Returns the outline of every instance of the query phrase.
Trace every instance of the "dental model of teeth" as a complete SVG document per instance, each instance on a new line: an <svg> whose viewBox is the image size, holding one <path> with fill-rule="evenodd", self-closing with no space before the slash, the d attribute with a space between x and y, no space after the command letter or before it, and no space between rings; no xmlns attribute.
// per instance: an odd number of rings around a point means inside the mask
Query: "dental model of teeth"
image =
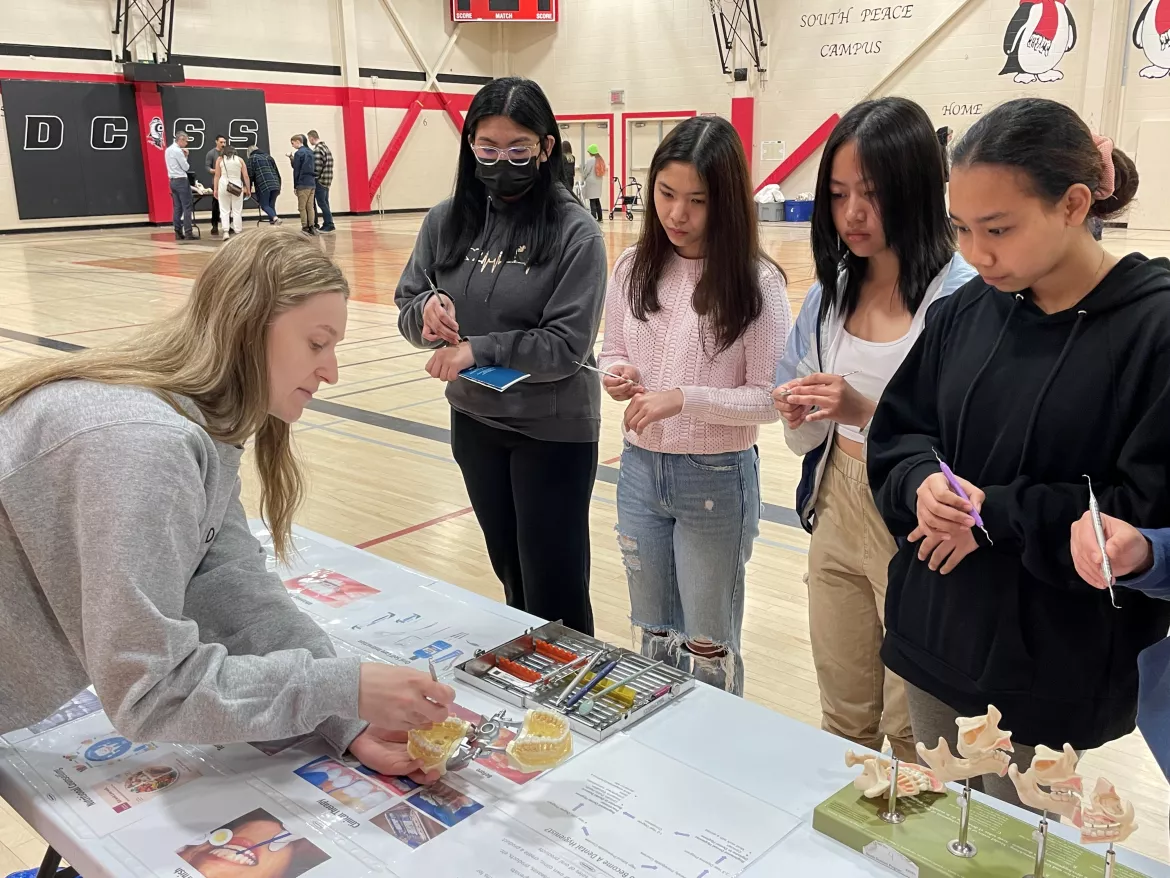
<svg viewBox="0 0 1170 878"><path fill-rule="evenodd" d="M989 774L1004 776L1008 771L1014 749L1011 743L1011 732L1000 729L998 724L1003 714L991 704L986 714L978 717L962 717L955 719L958 729L957 746L959 757L954 755L945 739L940 737L935 749L927 749L924 743L920 742L916 745L917 753L932 770L937 778L944 783L974 778Z"/></svg>
<svg viewBox="0 0 1170 878"><path fill-rule="evenodd" d="M1081 831L1081 844L1110 844L1123 842L1138 828L1132 803L1121 798L1114 786L1107 778L1099 777L1087 804L1082 800L1082 805L1073 816L1072 823Z"/></svg>
<svg viewBox="0 0 1170 878"><path fill-rule="evenodd" d="M521 771L528 772L548 770L559 765L572 755L573 745L568 717L546 710L535 709L528 711L517 737L507 745L506 752L513 766Z"/></svg>
<svg viewBox="0 0 1170 878"><path fill-rule="evenodd" d="M421 761L423 771L428 772L437 770L441 776L446 774L448 762L471 731L471 724L455 717L450 718L427 729L413 730L408 733L407 753L411 758Z"/></svg>
<svg viewBox="0 0 1170 878"><path fill-rule="evenodd" d="M1056 751L1044 745L1037 745L1030 767L1022 773L1014 763L1009 767L1008 774L1015 786L1021 802L1033 808L1072 819L1080 809L1083 790L1083 779L1075 772L1079 758L1070 744L1066 743L1062 751Z"/></svg>
<svg viewBox="0 0 1170 878"><path fill-rule="evenodd" d="M860 755L849 749L846 754L845 760L847 767L863 766L863 771L854 781L854 786L861 791L866 798L877 799L889 795L891 759L870 754ZM898 797L913 797L925 792L945 793L945 785L929 768L900 762L897 779Z"/></svg>

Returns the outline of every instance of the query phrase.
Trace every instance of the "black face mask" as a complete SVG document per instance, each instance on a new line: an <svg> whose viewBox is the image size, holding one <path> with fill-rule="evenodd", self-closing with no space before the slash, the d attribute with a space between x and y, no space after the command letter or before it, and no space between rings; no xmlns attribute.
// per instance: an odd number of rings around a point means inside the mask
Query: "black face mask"
<svg viewBox="0 0 1170 878"><path fill-rule="evenodd" d="M492 196L508 198L520 195L529 189L536 180L539 173L539 165L536 158L532 158L524 165L513 165L504 158L491 165L485 165L477 161L476 176L482 182Z"/></svg>

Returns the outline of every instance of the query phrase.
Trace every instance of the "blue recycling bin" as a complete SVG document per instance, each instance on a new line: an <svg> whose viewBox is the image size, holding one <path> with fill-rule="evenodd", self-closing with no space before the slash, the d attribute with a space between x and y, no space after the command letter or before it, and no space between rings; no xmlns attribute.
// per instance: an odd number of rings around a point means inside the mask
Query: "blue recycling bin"
<svg viewBox="0 0 1170 878"><path fill-rule="evenodd" d="M806 201L790 200L785 200L784 205L785 221L790 222L810 222L812 218L814 202L811 200Z"/></svg>

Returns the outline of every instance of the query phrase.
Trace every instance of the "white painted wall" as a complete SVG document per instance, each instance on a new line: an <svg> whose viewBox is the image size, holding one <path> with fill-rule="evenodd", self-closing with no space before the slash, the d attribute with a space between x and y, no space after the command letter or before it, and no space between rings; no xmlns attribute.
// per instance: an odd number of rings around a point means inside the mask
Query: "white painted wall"
<svg viewBox="0 0 1170 878"><path fill-rule="evenodd" d="M781 139L791 152L830 115L871 94L903 94L922 102L936 123L962 131L999 102L1023 94L1038 94L1064 101L1106 128L1127 151L1136 152L1144 124L1170 119L1170 79L1140 79L1137 71L1148 62L1130 43L1129 0L1067 0L1079 27L1079 43L1060 65L1065 78L1055 83L1020 85L1001 75L1003 34L1018 0L920 0L891 4L889 17L872 14L877 7L826 0L771 0L759 3L771 44L766 51L767 74L737 85L719 69L708 0L592 0L563 3L561 23L464 24L453 50L438 72L479 75L525 74L543 84L557 114L616 113L615 172L619 172L627 132L621 130L620 113L689 110L729 115L732 96L757 97L753 151L755 179L762 180L778 163L761 161L760 141ZM185 0L179 6L174 50L184 54L345 65L347 57L361 67L412 71L421 69L381 0L249 0L246 12L209 0ZM449 194L458 140L446 114L425 110L380 191L383 209L424 208ZM44 0L4 10L0 41L98 47L110 46L110 3ZM340 164L332 198L336 207L348 204L340 109L268 105L272 139L279 155L289 133L317 127L334 149ZM445 0L392 0L426 65L434 65L454 30ZM188 76L199 79L341 86L343 77L190 67ZM397 126L402 110L367 110L367 164L373 169ZM0 57L0 69L114 72L110 63ZM0 229L15 222L5 149L0 152ZM1153 180L1170 160L1170 152L1147 148L1137 161ZM784 184L789 194L812 188L817 155ZM417 91L422 83L380 79L377 88ZM342 33L342 4L352 5L353 34ZM610 89L625 89L625 105L610 106ZM645 153L644 128L629 149ZM474 91L476 87L446 83L444 91ZM350 83L368 88L375 84L368 78ZM734 66L749 65L741 51ZM289 210L291 195L286 195L280 209ZM1117 73L1118 59L1124 59L1124 76Z"/></svg>

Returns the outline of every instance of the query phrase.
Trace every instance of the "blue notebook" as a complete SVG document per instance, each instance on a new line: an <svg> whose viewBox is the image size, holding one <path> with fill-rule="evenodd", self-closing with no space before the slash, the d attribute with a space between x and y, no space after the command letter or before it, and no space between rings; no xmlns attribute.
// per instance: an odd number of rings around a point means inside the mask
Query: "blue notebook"
<svg viewBox="0 0 1170 878"><path fill-rule="evenodd" d="M513 369L495 366L487 366L485 367L472 367L459 373L461 377L474 383L502 392L531 376L529 374Z"/></svg>

